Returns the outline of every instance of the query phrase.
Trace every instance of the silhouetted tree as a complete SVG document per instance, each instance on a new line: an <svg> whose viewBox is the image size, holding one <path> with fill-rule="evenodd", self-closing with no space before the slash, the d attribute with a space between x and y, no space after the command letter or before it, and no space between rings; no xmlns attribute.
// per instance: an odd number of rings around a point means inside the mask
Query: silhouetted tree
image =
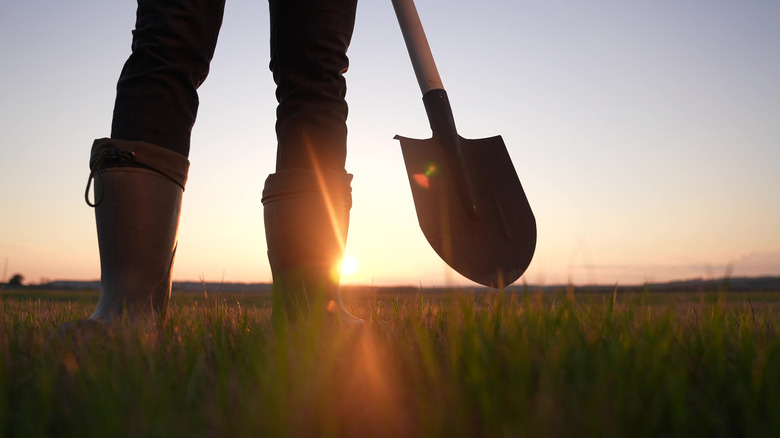
<svg viewBox="0 0 780 438"><path fill-rule="evenodd" d="M21 286L23 285L24 277L23 275L17 273L12 276L8 283L8 285L13 286Z"/></svg>

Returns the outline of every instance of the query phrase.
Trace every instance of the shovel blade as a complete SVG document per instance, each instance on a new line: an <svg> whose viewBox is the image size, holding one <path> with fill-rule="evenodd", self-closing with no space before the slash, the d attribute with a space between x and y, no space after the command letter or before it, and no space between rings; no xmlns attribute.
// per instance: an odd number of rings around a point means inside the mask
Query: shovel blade
<svg viewBox="0 0 780 438"><path fill-rule="evenodd" d="M470 184L476 211L469 211L456 181L458 169L453 169L445 154L446 148L435 139L420 140L396 136L400 141L420 227L431 246L448 265L465 277L477 283L494 288L501 288L514 282L524 273L531 261L535 250L537 233L536 221L502 138L498 136L484 139L467 139L460 137L464 165L470 177Z"/></svg>

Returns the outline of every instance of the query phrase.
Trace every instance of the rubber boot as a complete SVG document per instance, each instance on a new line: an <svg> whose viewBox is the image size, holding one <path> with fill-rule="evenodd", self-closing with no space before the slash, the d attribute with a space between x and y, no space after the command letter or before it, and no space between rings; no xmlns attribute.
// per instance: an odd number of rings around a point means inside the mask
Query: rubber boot
<svg viewBox="0 0 780 438"><path fill-rule="evenodd" d="M145 317L164 318L171 293L171 275L177 243L177 234L183 192L190 163L183 155L149 143L101 139L93 144L90 166L90 182L94 180L94 204L87 201L95 210L101 268L101 293L97 307L89 320L110 321L124 314L133 321Z"/></svg>
<svg viewBox="0 0 780 438"><path fill-rule="evenodd" d="M269 261L272 270L274 297L274 319L293 321L312 312L322 311L337 318L341 323L358 324L363 321L349 313L342 303L339 291L340 269L346 242L351 204L351 174L329 170L289 169L272 174L266 179L262 200L264 207L264 219Z"/></svg>

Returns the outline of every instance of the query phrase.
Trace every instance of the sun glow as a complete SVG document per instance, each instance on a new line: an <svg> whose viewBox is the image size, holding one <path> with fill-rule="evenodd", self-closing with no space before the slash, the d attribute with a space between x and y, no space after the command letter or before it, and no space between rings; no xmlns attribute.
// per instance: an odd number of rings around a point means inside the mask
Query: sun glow
<svg viewBox="0 0 780 438"><path fill-rule="evenodd" d="M356 259L350 256L344 256L341 267L341 272L342 276L349 276L353 275L357 272L359 267Z"/></svg>

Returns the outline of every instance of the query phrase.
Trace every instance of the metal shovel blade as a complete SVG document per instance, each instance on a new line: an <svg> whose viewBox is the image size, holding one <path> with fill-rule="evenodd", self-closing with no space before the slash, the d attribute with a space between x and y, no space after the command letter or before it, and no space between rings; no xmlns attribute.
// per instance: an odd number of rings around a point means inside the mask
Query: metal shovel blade
<svg viewBox="0 0 780 438"><path fill-rule="evenodd" d="M396 136L400 142L420 227L431 246L450 267L476 283L495 288L507 286L519 278L529 266L534 253L537 235L536 222L528 201L501 136L475 140L459 137L463 165L469 177L469 183L475 209L471 210L468 202L463 202L463 190L458 187L457 179L460 171L446 155L449 146L441 144L436 137L426 140L414 139Z"/></svg>

